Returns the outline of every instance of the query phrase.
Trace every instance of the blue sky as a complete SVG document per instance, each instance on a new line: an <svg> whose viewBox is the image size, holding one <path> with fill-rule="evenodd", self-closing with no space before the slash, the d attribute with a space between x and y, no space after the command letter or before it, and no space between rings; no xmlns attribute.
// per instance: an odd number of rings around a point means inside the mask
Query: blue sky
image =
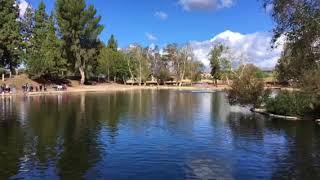
<svg viewBox="0 0 320 180"><path fill-rule="evenodd" d="M280 39L279 44L276 49L271 49L271 43L273 23L269 13L263 8L260 0L87 0L87 4L93 4L97 10L97 14L102 16L101 24L105 25L105 28L101 35L102 41L106 43L111 34L115 35L121 48L124 48L133 43L138 43L144 46L155 44L163 48L166 44L173 43L184 44L189 43L192 45L194 53L198 60L209 66L208 53L217 42L226 44L233 52L236 56L235 61L245 57L247 63L252 63L264 69L273 69L279 58L283 49L284 39ZM40 0L20 0L20 10L29 3L35 8L39 5ZM48 13L53 10L55 1L51 0L44 0L47 6Z"/></svg>
<svg viewBox="0 0 320 180"><path fill-rule="evenodd" d="M262 7L261 3L257 0L235 0L231 6L219 8L194 7L194 9L185 9L180 0L87 0L87 3L94 5L98 11L98 14L102 16L101 24L105 25L105 29L101 36L105 42L111 34L115 34L122 48L133 42L140 43L146 45L153 43L161 45L173 42L184 43L194 40L199 41L209 39L226 30L243 33L244 34L258 32L267 32L272 30L272 22L269 16ZM50 0L45 0L48 12L52 10L54 6L54 1ZM33 7L37 7L40 0L27 0ZM166 19L156 16L157 12L165 13L167 17ZM154 36L153 40L148 39L147 34ZM211 0L202 0L206 2ZM192 0L195 1L202 1L200 0Z"/></svg>

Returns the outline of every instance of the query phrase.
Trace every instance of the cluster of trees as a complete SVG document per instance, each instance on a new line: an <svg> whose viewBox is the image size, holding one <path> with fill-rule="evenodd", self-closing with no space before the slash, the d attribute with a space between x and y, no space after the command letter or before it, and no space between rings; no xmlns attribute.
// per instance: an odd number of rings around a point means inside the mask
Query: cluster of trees
<svg viewBox="0 0 320 180"><path fill-rule="evenodd" d="M222 44L218 43L210 50L209 57L211 69L211 75L217 86L217 80L225 80L230 87L230 89L228 92L228 97L230 104L251 105L254 107L259 107L264 100L268 97L269 93L270 92L264 91L264 76L262 70L252 64L248 64L248 60L244 55L237 56L226 46ZM232 80L232 83L229 81Z"/></svg>
<svg viewBox="0 0 320 180"><path fill-rule="evenodd" d="M10 69L11 73L15 70L22 64L26 67L27 73L34 78L43 78L48 79L63 78L67 75L80 76L80 84L84 84L86 80L92 76L97 76L104 74L110 80L125 82L129 79L135 80L142 84L153 77L160 83L165 81L174 76L177 81L181 83L183 79L188 78L195 80L199 78L204 66L195 59L190 46L179 46L175 44L168 45L161 54L159 47L151 48L144 48L139 45L133 45L125 49L119 49L115 37L112 35L106 45L100 41L99 36L104 28L100 23L101 17L97 15L97 12L93 5L88 6L85 0L56 0L55 7L51 15L47 14L45 5L42 0L37 9L27 8L26 12L23 17L19 17L19 7L15 0L0 0L0 67Z"/></svg>
<svg viewBox="0 0 320 180"><path fill-rule="evenodd" d="M166 80L175 79L180 86L183 80L187 78L191 80L199 80L204 68L203 64L196 59L190 46L179 46L176 44L169 44L161 51L157 46L144 48L137 44L132 45L128 48L119 50L114 36L111 36L106 46L102 48L101 52L98 58L98 72L107 75L108 80L120 81L124 83L129 79L134 82L138 82L139 86L149 80L153 80L162 85Z"/></svg>
<svg viewBox="0 0 320 180"><path fill-rule="evenodd" d="M12 70L20 63L20 58L19 58L21 46L21 41L20 26L18 21L17 20L19 17L19 10L15 2L15 0L1 0L0 3L0 65L2 66L6 66Z"/></svg>
<svg viewBox="0 0 320 180"><path fill-rule="evenodd" d="M92 6L87 6L85 0L57 0L55 9L51 15L46 14L45 5L43 1L39 4L39 7L35 10L28 6L24 17L20 17L18 3L16 0L0 0L0 65L4 68L8 68L12 72L23 63L27 68L27 70L30 75L38 77L56 77L63 76L64 73L70 72L81 75L81 84L84 84L86 71L91 69L98 56L98 49L101 43L98 37L103 30L103 26L99 24L101 17L96 15L96 9Z"/></svg>
<svg viewBox="0 0 320 180"><path fill-rule="evenodd" d="M226 46L222 44L218 43L212 48L208 56L209 56L209 58L211 69L211 75L214 80L216 86L217 84L217 80L219 80L223 79L227 81L228 85L230 85L229 79L232 74L234 74L232 70L232 62L234 59L230 56L231 54L230 49Z"/></svg>
<svg viewBox="0 0 320 180"><path fill-rule="evenodd" d="M263 0L265 6L272 7L272 16L275 22L273 41L273 47L277 46L277 41L282 37L285 41L285 48L275 70L278 81L283 83L290 84L301 89L297 92L281 92L275 97L270 97L268 93L264 88L262 78L258 76L259 71L256 67L250 66L241 66L233 79L233 83L229 92L229 99L231 103L235 103L243 105L250 105L254 107L259 107L264 104L268 112L284 115L298 115L302 116L310 112L316 114L320 112L320 5L319 1L301 0L294 1L290 0ZM211 66L216 67L217 62L222 62L220 58L216 58L220 61L215 61L215 56L211 55ZM226 48L218 46L212 51L212 54L218 54ZM217 75L220 70L219 68L213 68L213 74Z"/></svg>
<svg viewBox="0 0 320 180"><path fill-rule="evenodd" d="M319 1L301 0L296 1L288 0L264 0L265 5L271 4L273 5L272 12L272 16L276 24L274 30L274 35L273 40L275 44L279 38L285 38L286 42L284 51L276 67L277 77L280 82L288 82L300 88L304 94L307 94L310 98L311 109L317 112L320 112L320 5Z"/></svg>

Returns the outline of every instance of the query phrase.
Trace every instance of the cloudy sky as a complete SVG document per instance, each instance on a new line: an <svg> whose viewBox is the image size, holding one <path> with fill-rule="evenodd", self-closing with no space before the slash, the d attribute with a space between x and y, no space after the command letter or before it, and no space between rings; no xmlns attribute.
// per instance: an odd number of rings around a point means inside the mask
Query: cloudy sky
<svg viewBox="0 0 320 180"><path fill-rule="evenodd" d="M169 43L175 42L180 44L191 43L197 56L204 64L208 65L207 55L211 47L217 42L222 42L226 44L235 52L240 54L244 54L248 57L249 61L265 69L269 69L273 68L282 50L281 44L275 51L270 48L271 31L273 26L270 16L263 8L261 4L258 0L87 0L88 4L93 4L97 8L98 12L102 17L102 24L106 27L100 38L105 42L112 33L117 37L120 47L125 47L132 43L139 43L147 46L151 44L157 44L162 47ZM41 0L20 0L24 8L27 2L35 8ZM54 6L54 0L43 0L47 5L47 11L50 12Z"/></svg>

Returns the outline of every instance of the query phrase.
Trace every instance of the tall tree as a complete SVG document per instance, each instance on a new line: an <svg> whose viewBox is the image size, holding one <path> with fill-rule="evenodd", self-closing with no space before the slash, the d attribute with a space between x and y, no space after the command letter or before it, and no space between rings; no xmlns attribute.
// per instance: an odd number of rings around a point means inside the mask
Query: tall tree
<svg viewBox="0 0 320 180"><path fill-rule="evenodd" d="M278 63L282 66L285 61L289 66L288 67L292 68L293 73L288 74L287 79L291 79L298 81L302 78L304 73L307 71L315 69L319 69L320 63L320 4L318 0L263 0L265 7L272 7L271 10L272 16L275 22L273 41L275 43L280 37L284 37L286 41L286 47L280 62Z"/></svg>
<svg viewBox="0 0 320 180"><path fill-rule="evenodd" d="M99 55L98 60L98 69L99 73L106 74L109 82L111 77L115 80L113 81L121 80L124 84L130 75L129 70L129 65L128 61L129 59L125 53L121 51L118 51L118 47L116 38L115 38L113 34L108 41L107 46L102 48Z"/></svg>
<svg viewBox="0 0 320 180"><path fill-rule="evenodd" d="M170 76L170 72L169 63L168 59L161 55L160 51L158 46L155 46L151 51L151 56L150 54L151 60L151 67L153 76L157 79L157 83L159 84L163 84L166 80L168 80Z"/></svg>
<svg viewBox="0 0 320 180"><path fill-rule="evenodd" d="M261 71L260 69L255 66L251 64L246 64L248 65L243 65L239 67L240 68L236 71L236 75L231 85L231 89L229 90L228 91L228 98L230 103L233 104L237 104L245 106L249 105L255 108L259 107L265 98L269 96L269 92L268 91L264 91L264 84L263 79L258 77L258 75Z"/></svg>
<svg viewBox="0 0 320 180"><path fill-rule="evenodd" d="M31 41L32 37L33 39L34 21L34 11L30 5L29 4L22 18L21 19L21 28L20 32L22 36L23 42L23 49L25 50L25 54L24 55L28 54L28 53L32 46Z"/></svg>
<svg viewBox="0 0 320 180"><path fill-rule="evenodd" d="M109 48L113 50L113 51L117 51L118 49L118 45L117 40L116 40L114 35L112 34L108 41L107 48Z"/></svg>
<svg viewBox="0 0 320 180"><path fill-rule="evenodd" d="M179 81L179 86L181 86L183 81L188 73L189 73L188 70L192 70L188 68L192 63L194 60L194 56L192 47L189 44L183 47L178 49L178 56L177 61L173 63L174 65L175 71Z"/></svg>
<svg viewBox="0 0 320 180"><path fill-rule="evenodd" d="M127 78L128 78L130 73L129 72L128 63L128 59L126 56L126 54L120 51L113 51L112 49L108 48L103 48L100 53L98 59L98 71L103 74L107 74L108 80L109 82L111 77L115 80L113 81L119 81L119 80L125 83Z"/></svg>
<svg viewBox="0 0 320 180"><path fill-rule="evenodd" d="M87 7L85 0L57 0L56 5L56 14L59 28L62 38L65 42L65 48L67 52L67 58L69 63L73 65L73 67L79 71L81 77L80 84L83 85L86 79L86 69L96 58L97 53L98 49L100 43L98 38L103 29L103 26L99 24L102 17L96 15L96 9L92 5Z"/></svg>
<svg viewBox="0 0 320 180"><path fill-rule="evenodd" d="M20 62L21 39L20 30L20 25L18 21L19 15L19 8L15 0L1 0L0 3L0 65L8 67L12 72L17 66L18 66Z"/></svg>
<svg viewBox="0 0 320 180"><path fill-rule="evenodd" d="M50 18L45 11L46 7L43 1L41 1L38 8L35 12L34 21L34 27L32 31L32 37L30 41L31 47L27 53L26 58L27 56L27 65L28 71L33 77L38 78L42 77L45 78L55 78L61 75L66 71L66 60L63 58L62 41L57 38L56 33L55 22L52 14Z"/></svg>
<svg viewBox="0 0 320 180"><path fill-rule="evenodd" d="M164 53L163 57L166 62L167 62L170 67L170 75L175 75L177 81L179 78L178 76L177 78L179 68L178 49L178 45L176 44L168 44L164 49Z"/></svg>
<svg viewBox="0 0 320 180"><path fill-rule="evenodd" d="M217 85L217 80L221 79L222 75L222 65L224 60L223 59L223 55L227 48L222 44L216 44L212 50L211 50L209 54L209 58L211 69L211 74L214 80L215 80L215 84Z"/></svg>
<svg viewBox="0 0 320 180"><path fill-rule="evenodd" d="M130 62L130 70L135 77L137 77L138 81L139 81L139 85L142 85L142 82L144 82L148 79L151 74L151 65L150 60L148 57L148 48L144 48L139 45L134 45L130 50L128 54L129 54Z"/></svg>

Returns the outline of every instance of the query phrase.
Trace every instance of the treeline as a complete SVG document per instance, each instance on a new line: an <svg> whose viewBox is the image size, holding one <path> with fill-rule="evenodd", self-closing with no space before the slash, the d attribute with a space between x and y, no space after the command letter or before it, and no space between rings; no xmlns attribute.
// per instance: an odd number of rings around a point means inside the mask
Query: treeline
<svg viewBox="0 0 320 180"><path fill-rule="evenodd" d="M0 0L0 66L13 72L20 66L24 66L28 74L33 78L54 79L62 79L68 76L76 76L80 77L80 84L84 84L87 79L104 75L110 80L124 83L128 80L136 81L140 84L149 80L155 79L159 83L163 82L172 78L181 83L183 79L187 78L195 80L199 79L204 66L194 58L190 45L180 46L176 44L170 44L162 51L157 47L149 48L145 48L137 44L125 49L119 49L115 37L112 35L106 45L98 38L105 27L99 23L101 19L93 5L87 5L85 0L56 0L54 9L51 14L47 14L45 5L42 0L37 9L27 8L23 17L19 17L19 8L15 0Z"/></svg>
<svg viewBox="0 0 320 180"><path fill-rule="evenodd" d="M169 44L164 49L160 50L158 46L144 48L138 44L134 44L125 49L118 49L117 42L112 35L106 46L102 48L98 58L98 72L107 76L108 80L119 81L125 83L129 78L132 82L136 82L141 85L147 81L155 81L159 84L163 84L165 81L175 79L180 86L185 78L195 81L199 80L204 69L203 64L196 59L190 46L189 45L179 46L176 44Z"/></svg>

